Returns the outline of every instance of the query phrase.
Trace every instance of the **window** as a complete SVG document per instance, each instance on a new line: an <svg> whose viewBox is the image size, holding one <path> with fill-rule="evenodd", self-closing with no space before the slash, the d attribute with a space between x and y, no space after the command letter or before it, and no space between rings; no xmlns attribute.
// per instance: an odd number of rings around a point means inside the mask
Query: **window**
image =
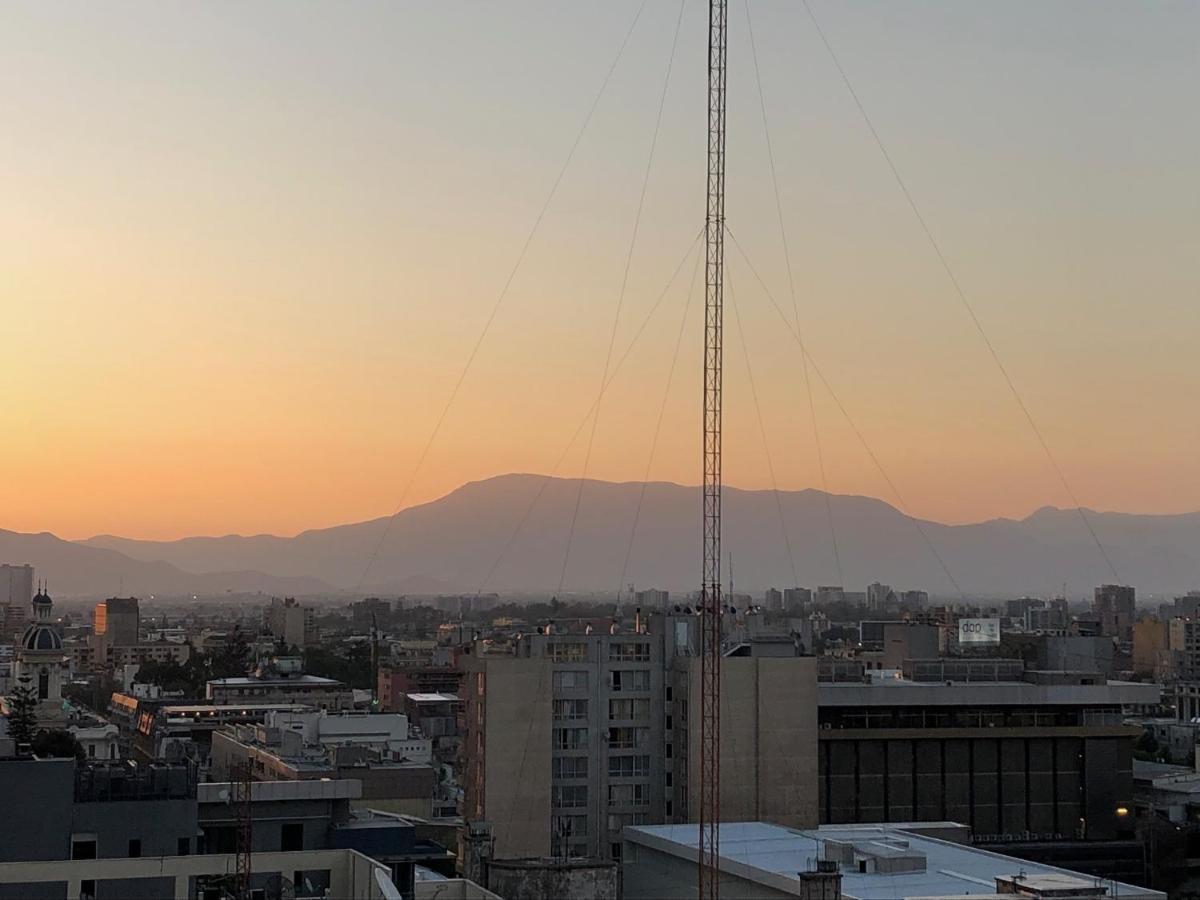
<svg viewBox="0 0 1200 900"><path fill-rule="evenodd" d="M140 839L130 839L128 843L128 851L127 856L130 858L140 858L141 856L142 843Z"/></svg>
<svg viewBox="0 0 1200 900"><path fill-rule="evenodd" d="M587 644L582 642L557 642L550 645L550 658L556 662L581 662L587 660Z"/></svg>
<svg viewBox="0 0 1200 900"><path fill-rule="evenodd" d="M667 714L665 722L665 727L667 731L672 730L673 726L673 717L669 714Z"/></svg>
<svg viewBox="0 0 1200 900"><path fill-rule="evenodd" d="M650 772L650 756L614 756L609 758L609 777L647 777Z"/></svg>
<svg viewBox="0 0 1200 900"><path fill-rule="evenodd" d="M580 749L586 747L588 728L554 728L554 747L561 750Z"/></svg>
<svg viewBox="0 0 1200 900"><path fill-rule="evenodd" d="M650 660L650 643L626 641L624 642L614 642L609 644L609 661L632 662L646 662Z"/></svg>
<svg viewBox="0 0 1200 900"><path fill-rule="evenodd" d="M586 807L588 802L588 785L553 785L552 790L552 806L562 808L573 808Z"/></svg>
<svg viewBox="0 0 1200 900"><path fill-rule="evenodd" d="M94 744L89 743L87 749L87 754L89 758L94 758L96 754L95 752L96 748Z"/></svg>
<svg viewBox="0 0 1200 900"><path fill-rule="evenodd" d="M484 697L485 683L485 677L483 672L476 674L475 678L476 682L476 690L477 696Z"/></svg>
<svg viewBox="0 0 1200 900"><path fill-rule="evenodd" d="M648 719L650 714L650 701L646 698L638 699L609 699L609 718L615 720Z"/></svg>
<svg viewBox="0 0 1200 900"><path fill-rule="evenodd" d="M72 838L72 851L71 858L74 860L87 860L96 859L96 847L97 843L95 835L89 835L87 836L76 836Z"/></svg>
<svg viewBox="0 0 1200 900"><path fill-rule="evenodd" d="M572 838L587 837L587 815L564 815L553 817L553 833L556 838L562 840L568 840Z"/></svg>
<svg viewBox="0 0 1200 900"><path fill-rule="evenodd" d="M620 784L609 786L609 794L608 799L610 805L645 806L649 804L649 786L644 784Z"/></svg>
<svg viewBox="0 0 1200 900"><path fill-rule="evenodd" d="M281 844L280 849L284 852L303 850L303 823L284 823L281 827Z"/></svg>
<svg viewBox="0 0 1200 900"><path fill-rule="evenodd" d="M588 757L557 757L552 760L552 775L554 779L586 778L588 774Z"/></svg>
<svg viewBox="0 0 1200 900"><path fill-rule="evenodd" d="M650 670L617 670L612 672L612 688L613 692L650 691Z"/></svg>
<svg viewBox="0 0 1200 900"><path fill-rule="evenodd" d="M186 837L180 837L177 842L177 856L186 856L190 854L190 839Z"/></svg>
<svg viewBox="0 0 1200 900"><path fill-rule="evenodd" d="M611 855L613 860L619 862L621 859L622 844L619 842L613 842L611 845Z"/></svg>
<svg viewBox="0 0 1200 900"><path fill-rule="evenodd" d="M588 671L568 670L566 671L557 671L553 673L553 687L555 691L584 690L588 689Z"/></svg>
<svg viewBox="0 0 1200 900"><path fill-rule="evenodd" d="M648 743L649 729L636 727L616 727L608 729L609 749L634 749L643 747Z"/></svg>
<svg viewBox="0 0 1200 900"><path fill-rule="evenodd" d="M40 700L46 700L49 696L49 671L43 668L39 673L39 679L38 696Z"/></svg>
<svg viewBox="0 0 1200 900"><path fill-rule="evenodd" d="M584 699L553 700L553 716L555 720L575 720L587 718L588 701Z"/></svg>

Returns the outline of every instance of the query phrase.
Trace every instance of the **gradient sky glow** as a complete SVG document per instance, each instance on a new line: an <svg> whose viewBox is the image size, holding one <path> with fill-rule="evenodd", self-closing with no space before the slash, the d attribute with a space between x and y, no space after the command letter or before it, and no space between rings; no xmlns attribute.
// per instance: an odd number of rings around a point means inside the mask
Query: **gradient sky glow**
<svg viewBox="0 0 1200 900"><path fill-rule="evenodd" d="M4 337L0 360L0 527L81 537L105 531L138 537L295 531L391 513L638 4L634 3L277 3L7 3L0 15L0 299ZM1200 283L1199 4L1191 2L813 2L813 9L1082 503L1099 508L1164 513L1199 509ZM803 324L811 351L916 514L956 523L1069 502L931 251L804 12L793 0L750 0ZM429 500L469 480L511 471L549 471L596 395L676 15L675 2L651 0L408 501ZM705 3L689 0L616 344L624 348L703 220ZM728 221L779 299L790 307L742 0L731 9ZM819 486L798 352L733 250L730 266L780 487ZM604 398L589 474L612 479L641 478L684 304L689 265ZM652 478L699 482L700 296L694 298ZM726 482L745 487L771 486L734 321L727 313ZM831 489L895 500L828 396L816 393ZM585 449L579 440L558 474L578 475Z"/></svg>

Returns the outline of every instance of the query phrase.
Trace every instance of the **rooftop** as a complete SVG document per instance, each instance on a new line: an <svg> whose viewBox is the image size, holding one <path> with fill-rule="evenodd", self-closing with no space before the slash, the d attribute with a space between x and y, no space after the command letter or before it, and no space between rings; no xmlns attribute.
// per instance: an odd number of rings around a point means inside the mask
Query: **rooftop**
<svg viewBox="0 0 1200 900"><path fill-rule="evenodd" d="M458 702L459 699L457 695L448 693L408 693L405 697L417 703Z"/></svg>
<svg viewBox="0 0 1200 900"><path fill-rule="evenodd" d="M278 685L283 686L301 685L312 686L342 686L338 680L307 674L289 676L285 675L243 676L214 679L208 681L208 685L229 686L260 686L267 685L274 686Z"/></svg>
<svg viewBox="0 0 1200 900"><path fill-rule="evenodd" d="M1096 884L1095 879L1070 871L1027 861L927 836L892 825L833 825L811 830L796 830L761 822L722 823L720 837L720 868L725 873L782 893L799 895L802 889L799 873L812 870L817 860L852 852L854 861L863 855L884 860L875 871L860 871L874 866L841 865L842 893L846 900L910 900L916 898L994 895L999 891L996 879L1022 875L1022 884L1040 880L1062 886L1069 882L1083 888ZM625 827L624 841L694 862L698 844L697 825L673 825ZM1107 897L1119 897L1125 900L1167 900L1164 893L1126 884L1106 881ZM921 859L919 868L912 864Z"/></svg>

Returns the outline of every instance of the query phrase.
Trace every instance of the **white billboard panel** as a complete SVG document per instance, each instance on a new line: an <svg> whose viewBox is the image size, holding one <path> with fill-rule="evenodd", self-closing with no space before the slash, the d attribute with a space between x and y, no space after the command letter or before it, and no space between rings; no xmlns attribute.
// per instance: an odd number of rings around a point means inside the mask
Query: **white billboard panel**
<svg viewBox="0 0 1200 900"><path fill-rule="evenodd" d="M959 620L959 644L985 645L998 645L1000 641L1000 620L993 618L972 618Z"/></svg>

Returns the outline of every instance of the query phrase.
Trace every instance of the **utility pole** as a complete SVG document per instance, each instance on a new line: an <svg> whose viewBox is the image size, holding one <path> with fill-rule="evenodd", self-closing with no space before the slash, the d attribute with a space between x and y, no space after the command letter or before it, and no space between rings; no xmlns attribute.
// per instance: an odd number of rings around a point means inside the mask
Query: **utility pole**
<svg viewBox="0 0 1200 900"><path fill-rule="evenodd" d="M725 192L727 0L709 0L708 73L708 126L705 287L703 426L703 566L700 611L701 641L701 691L699 839L698 872L700 900L714 900L718 897L720 800L720 675L722 608L721 560L723 296Z"/></svg>

